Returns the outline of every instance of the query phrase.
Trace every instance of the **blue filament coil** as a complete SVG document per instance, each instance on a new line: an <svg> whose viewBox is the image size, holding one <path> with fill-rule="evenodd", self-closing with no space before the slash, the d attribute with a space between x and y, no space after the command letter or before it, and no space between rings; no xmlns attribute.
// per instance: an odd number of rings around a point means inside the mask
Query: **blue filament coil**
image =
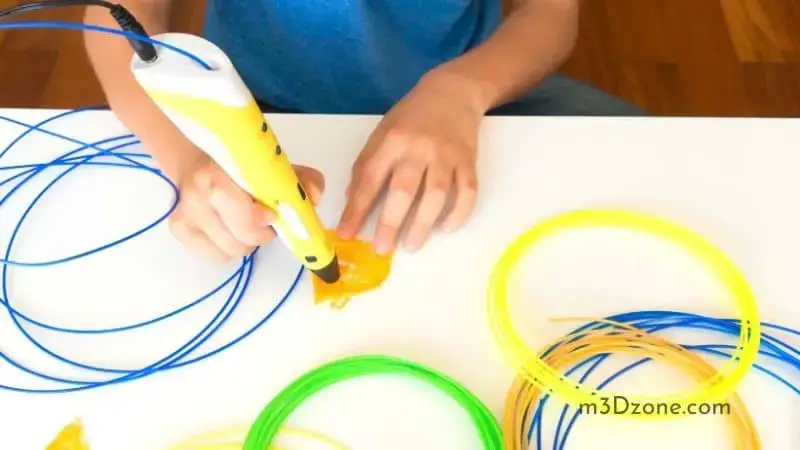
<svg viewBox="0 0 800 450"><path fill-rule="evenodd" d="M0 117L2 121L22 127L24 131L0 151L0 161L27 137L33 133L42 133L78 145L75 149L46 162L16 165L0 165L0 187L9 189L0 199L0 208L21 188L41 174L58 171L59 175L42 188L17 221L0 260L2 271L0 278L0 304L8 313L14 325L25 338L39 350L61 362L77 368L104 375L106 379L102 381L76 379L43 373L27 366L0 347L0 360L27 374L42 380L59 383L65 386L51 389L34 389L0 383L0 389L14 392L55 394L82 391L139 379L155 373L195 364L232 347L256 331L278 312L291 296L302 277L304 270L302 266L275 306L253 326L228 342L202 354L195 351L218 332L232 315L244 296L250 283L257 250L241 260L241 265L226 280L206 294L175 310L148 320L110 328L83 329L71 328L46 323L24 314L16 308L9 290L9 269L14 266L35 268L63 264L107 250L142 235L162 223L174 209L178 201L178 188L156 168L145 163L152 159L148 154L129 151L140 142L132 135L118 136L90 143L44 129L47 125L76 114L106 108L81 108L61 113L35 124L30 124L8 117ZM45 261L18 261L11 258L14 242L27 217L41 198L63 178L77 169L88 166L142 171L169 184L175 194L175 200L169 210L138 230L104 245L66 257ZM107 335L141 329L177 316L193 308L228 289L226 301L212 319L187 341L165 356L136 369L126 369L88 364L67 357L47 347L31 333L30 329L37 328L66 334ZM80 24L55 22L14 22L0 24L0 29L53 28L102 32L148 41L184 55L206 68L211 68L199 58L185 51L151 39L117 30Z"/></svg>

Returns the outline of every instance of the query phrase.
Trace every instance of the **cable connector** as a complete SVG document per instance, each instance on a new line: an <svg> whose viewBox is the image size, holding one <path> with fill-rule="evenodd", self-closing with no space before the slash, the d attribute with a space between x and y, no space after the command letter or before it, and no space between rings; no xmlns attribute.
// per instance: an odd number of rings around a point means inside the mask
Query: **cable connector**
<svg viewBox="0 0 800 450"><path fill-rule="evenodd" d="M134 34L142 36L148 36L144 28L129 11L119 4L116 4L109 8L110 13L122 30ZM130 38L127 38L133 49L140 59L146 62L151 63L158 59L158 55L157 50L152 43Z"/></svg>
<svg viewBox="0 0 800 450"><path fill-rule="evenodd" d="M109 10L111 15L123 31L147 38L148 36L144 28L128 10L121 5L112 3L105 0L49 0L24 3L7 9L0 9L0 19L24 13L55 8L82 6L97 6L105 8ZM154 44L150 42L133 38L127 38L135 53L144 61L150 63L154 62L158 58L158 54Z"/></svg>

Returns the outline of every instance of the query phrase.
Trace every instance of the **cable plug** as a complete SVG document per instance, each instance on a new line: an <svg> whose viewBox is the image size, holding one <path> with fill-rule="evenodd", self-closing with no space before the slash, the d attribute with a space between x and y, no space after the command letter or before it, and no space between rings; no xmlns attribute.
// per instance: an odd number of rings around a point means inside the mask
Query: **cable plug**
<svg viewBox="0 0 800 450"><path fill-rule="evenodd" d="M121 5L117 4L109 8L110 13L122 30L127 32L146 37L148 36L144 28L128 10ZM131 38L127 38L133 48L134 52L144 61L150 63L154 62L159 57L155 46L151 43Z"/></svg>

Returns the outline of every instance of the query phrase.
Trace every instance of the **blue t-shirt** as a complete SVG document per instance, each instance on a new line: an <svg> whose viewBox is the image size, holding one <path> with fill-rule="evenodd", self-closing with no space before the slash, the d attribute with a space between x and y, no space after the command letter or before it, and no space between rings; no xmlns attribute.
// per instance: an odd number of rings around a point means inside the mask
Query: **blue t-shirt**
<svg viewBox="0 0 800 450"><path fill-rule="evenodd" d="M205 36L226 52L257 99L278 107L312 113L349 113L380 114L385 112L413 87L422 75L433 67L458 56L482 42L494 31L501 21L501 0L208 0Z"/></svg>

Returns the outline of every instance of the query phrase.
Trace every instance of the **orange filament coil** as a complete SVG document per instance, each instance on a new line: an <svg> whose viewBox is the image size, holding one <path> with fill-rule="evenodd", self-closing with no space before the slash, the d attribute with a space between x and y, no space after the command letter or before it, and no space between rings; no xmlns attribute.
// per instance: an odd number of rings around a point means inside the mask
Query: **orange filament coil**
<svg viewBox="0 0 800 450"><path fill-rule="evenodd" d="M696 354L674 343L626 324L600 319L594 321L610 324L618 328L599 329L570 334L559 339L552 345L545 347L553 350L542 359L555 370L563 370L590 357L607 353L626 353L663 361L679 367L697 380L704 380L716 373L716 369ZM533 418L534 409L544 394L527 376L518 375L508 393L502 425L505 445L508 450L526 450L530 448L527 431ZM739 450L755 450L761 448L758 436L751 418L739 395L734 392L729 400L730 412L728 420L734 436L735 448ZM578 320L570 318L557 320Z"/></svg>
<svg viewBox="0 0 800 450"><path fill-rule="evenodd" d="M328 284L313 276L315 303L328 302L335 308L342 308L356 295L378 288L388 276L391 267L392 255L378 255L370 242L355 239L343 240L333 231L329 229L328 237L332 242L339 261L341 277L336 283Z"/></svg>

